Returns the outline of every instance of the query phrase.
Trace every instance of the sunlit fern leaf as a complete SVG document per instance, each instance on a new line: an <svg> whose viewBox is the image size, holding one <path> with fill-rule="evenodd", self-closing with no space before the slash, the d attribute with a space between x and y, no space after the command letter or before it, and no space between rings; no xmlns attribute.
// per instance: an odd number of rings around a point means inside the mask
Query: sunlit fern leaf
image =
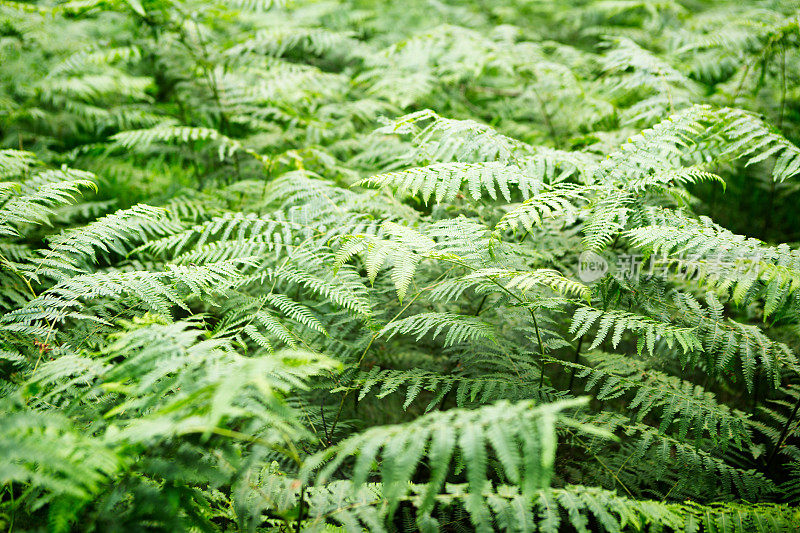
<svg viewBox="0 0 800 533"><path fill-rule="evenodd" d="M286 0L221 0L226 4L246 10L257 11L266 11L275 8L280 8L285 6L287 2Z"/></svg>
<svg viewBox="0 0 800 533"><path fill-rule="evenodd" d="M772 178L776 181L783 181L797 175L800 171L800 149L780 134L770 129L759 119L751 113L739 109L729 108L723 108L717 112L721 120L721 126L711 128L714 133L723 136L731 143L725 147L725 154L737 158L742 158L746 160L746 165L756 164L769 158L775 158L775 163L772 170Z"/></svg>
<svg viewBox="0 0 800 533"><path fill-rule="evenodd" d="M14 400L6 397L2 404L0 444L4 450L3 466L0 470L0 482L5 483L32 483L52 496L63 495L84 498L96 492L121 467L123 460L112 447L78 429L64 416L58 413L49 413L26 409L14 408Z"/></svg>
<svg viewBox="0 0 800 533"><path fill-rule="evenodd" d="M318 484L324 484L336 468L351 455L358 452L352 479L356 488L366 481L375 461L381 459L380 469L384 495L390 501L390 509L396 508L398 498L404 496L409 488L408 484L418 465L425 457L429 458L432 471L421 506L422 513L430 510L443 483L454 453L458 449L463 455L468 478L473 490L477 484L481 489L470 493L474 505L482 508L484 504L480 492L485 480L487 447L496 452L504 470L510 478L519 482L524 493L528 494L547 485L552 471L555 442L555 423L563 417L559 412L584 403L580 400L569 400L535 407L529 401L512 404L502 402L470 411L457 409L427 414L410 423L393 426L376 427L348 439L314 457L306 466L308 474L321 465L319 472L314 476Z"/></svg>
<svg viewBox="0 0 800 533"><path fill-rule="evenodd" d="M287 221L278 213L262 216L240 213L227 213L184 230L175 232L160 239L151 240L134 250L135 254L152 253L158 256L179 256L179 254L199 254L206 246L244 245L248 243L267 246L269 250L280 254L288 247L292 246L295 241L308 236L307 229L303 225ZM183 261L192 261L191 255L185 255ZM235 255L234 251L228 251L228 255Z"/></svg>
<svg viewBox="0 0 800 533"><path fill-rule="evenodd" d="M533 232L535 226L540 226L545 219L563 217L567 219L576 211L576 204L584 200L583 193L580 188L567 185L562 185L535 195L505 214L497 225L498 229L516 228L522 226L527 232Z"/></svg>
<svg viewBox="0 0 800 533"><path fill-rule="evenodd" d="M524 293L536 287L547 287L566 296L576 296L588 301L591 296L591 289L582 283L568 279L560 272L550 269L538 269L530 271L514 271L497 268L489 268L476 271L464 276L463 280L467 281L485 279L501 282L505 289L515 289Z"/></svg>
<svg viewBox="0 0 800 533"><path fill-rule="evenodd" d="M238 285L242 286L256 282L261 283L278 281L297 284L329 300L339 306L361 315L366 316L372 315L372 311L361 276L346 264L334 273L317 271L320 265L314 265L318 268L304 268L306 265L296 265L288 264L277 268L269 268L260 273L244 277Z"/></svg>
<svg viewBox="0 0 800 533"><path fill-rule="evenodd" d="M73 264L84 257L95 262L98 250L105 255L112 252L122 255L127 254L129 246L137 241L141 242L177 229L175 224L166 219L162 209L139 204L127 209L119 211L96 220L78 229L71 230L49 239L49 250L42 252L43 256L39 268L58 268L58 260L65 260Z"/></svg>
<svg viewBox="0 0 800 533"><path fill-rule="evenodd" d="M52 77L83 70L87 70L98 65L105 65L116 62L129 62L141 59L141 49L136 46L125 46L108 48L92 46L84 50L72 54L49 70L48 76Z"/></svg>
<svg viewBox="0 0 800 533"><path fill-rule="evenodd" d="M218 429L234 420L255 422L246 430L256 433L264 429L264 424L273 423L282 430L299 436L304 433L279 395L292 389L305 387L305 379L324 370L335 368L336 363L322 355L306 351L280 351L271 357L247 358L235 353L222 339L202 339L202 332L186 322L164 324L140 318L103 348L104 354L121 359L119 364L105 366L102 371L90 377L99 387L119 394L112 405L107 405L104 417L114 420L122 429L108 436L110 442L151 442L155 439L169 439L192 433L211 435ZM235 434L223 433L235 439Z"/></svg>
<svg viewBox="0 0 800 533"><path fill-rule="evenodd" d="M118 298L125 295L133 297L150 310L170 317L172 306L187 309L185 301L189 298L219 293L232 285L240 276L238 269L242 264L247 264L247 259L238 259L232 261L210 264L199 267L169 266L163 272L140 271L84 274L65 279L30 301L23 307L5 315L0 320L0 330L35 333L46 323L53 329L54 325L70 317L79 318L93 318L79 312L83 301L101 298Z"/></svg>
<svg viewBox="0 0 800 533"><path fill-rule="evenodd" d="M238 54L245 52L257 52L278 57L284 55L287 51L298 50L307 51L318 55L322 55L338 51L344 48L354 51L359 45L352 32L338 32L320 28L306 28L289 27L285 28L272 28L257 31L252 37L228 50L227 53Z"/></svg>
<svg viewBox="0 0 800 533"><path fill-rule="evenodd" d="M484 188L491 198L496 199L498 187L505 201L511 201L511 186L520 187L529 179L516 167L497 162L486 163L441 163L419 168L373 176L362 181L358 184L394 188L400 196L407 194L413 195L420 194L427 204L433 194L437 203L452 201L461 192L464 182L473 200L478 200L482 197Z"/></svg>
<svg viewBox="0 0 800 533"><path fill-rule="evenodd" d="M128 150L146 148L155 143L161 142L168 143L174 142L188 144L200 141L214 141L218 144L217 151L220 160L231 157L237 152L242 151L259 158L255 152L245 149L239 142L220 133L216 129L184 126L161 125L146 129L124 131L114 135L111 140L121 147Z"/></svg>
<svg viewBox="0 0 800 533"><path fill-rule="evenodd" d="M15 195L5 201L0 208L0 234L11 235L17 235L19 224L47 224L54 213L53 207L74 202L77 195L86 189L91 189L95 187L93 177L90 173L65 169L60 171L49 171L47 176L41 176L44 184L29 191L25 191L26 187L21 190L22 194ZM49 174L53 175L52 179Z"/></svg>
<svg viewBox="0 0 800 533"><path fill-rule="evenodd" d="M0 179L4 180L12 177L19 176L36 163L36 159L34 153L10 149L0 150Z"/></svg>
<svg viewBox="0 0 800 533"><path fill-rule="evenodd" d="M398 298L402 301L410 285L417 268L425 255L431 253L435 245L433 239L410 227L387 221L382 224L382 229L394 239L382 239L367 235L349 235L344 237L336 256L336 262L337 268L358 254L362 256L369 280L374 284L378 273L387 262L391 268L391 277L395 284Z"/></svg>
<svg viewBox="0 0 800 533"><path fill-rule="evenodd" d="M414 143L425 148L425 154L437 161L446 162L454 161L463 163L492 162L511 163L517 158L531 155L536 150L525 143L498 133L495 129L472 120L458 120L441 117L430 109L426 109L400 117L381 128L376 132L390 134L411 134Z"/></svg>
<svg viewBox="0 0 800 533"><path fill-rule="evenodd" d="M388 340L397 334L414 335L417 341L428 335L432 339L445 332L444 346L474 341L479 338L493 339L494 335L492 326L474 317L459 315L451 313L439 313L432 312L417 315L389 323L379 332L380 336L387 335Z"/></svg>
<svg viewBox="0 0 800 533"><path fill-rule="evenodd" d="M596 323L598 328L590 348L593 349L601 345L612 331L611 343L615 348L620 342L625 332L630 331L637 335L637 351L641 354L646 347L648 353L653 354L657 338L665 341L669 347L677 344L685 353L702 349L702 345L695 333L693 328L681 327L666 323L656 321L648 317L620 310L610 310L606 311L585 306L577 309L574 314L570 328L570 332L577 338L587 334Z"/></svg>

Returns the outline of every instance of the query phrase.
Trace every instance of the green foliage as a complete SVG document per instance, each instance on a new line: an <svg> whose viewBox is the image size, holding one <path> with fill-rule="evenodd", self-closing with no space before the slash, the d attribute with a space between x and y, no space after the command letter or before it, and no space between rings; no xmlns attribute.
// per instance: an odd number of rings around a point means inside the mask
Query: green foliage
<svg viewBox="0 0 800 533"><path fill-rule="evenodd" d="M556 447L555 428L559 411L582 402L576 399L535 407L530 401L511 404L500 402L474 410L455 409L427 414L408 424L373 428L343 441L308 461L306 468L314 468L323 461L328 461L318 474L317 483L325 483L350 454L358 455L352 471L352 482L356 488L363 484L374 464L379 463L383 498L388 499L390 514L408 490L411 478L424 456L431 473L419 509L418 521L424 523L433 509L436 497L446 479L454 456L462 463L470 487L464 503L477 527L487 526L489 513L481 494L486 481L488 462L487 449L496 455L503 476L520 487L524 494L529 495L549 485ZM561 418L562 424L570 420Z"/></svg>
<svg viewBox="0 0 800 533"><path fill-rule="evenodd" d="M0 2L0 529L14 531L588 531L779 532L799 530L800 474L800 258L796 213L800 195L800 5L795 1L580 1L170 0Z"/></svg>

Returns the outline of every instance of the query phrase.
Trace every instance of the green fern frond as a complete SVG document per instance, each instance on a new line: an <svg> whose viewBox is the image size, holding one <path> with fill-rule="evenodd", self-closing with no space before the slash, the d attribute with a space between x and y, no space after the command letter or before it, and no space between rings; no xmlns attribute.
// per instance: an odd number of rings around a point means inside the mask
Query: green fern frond
<svg viewBox="0 0 800 533"><path fill-rule="evenodd" d="M35 155L31 152L9 149L0 150L0 179L4 180L12 177L19 176L34 165L36 161Z"/></svg>
<svg viewBox="0 0 800 533"><path fill-rule="evenodd" d="M42 252L44 256L37 268L57 268L60 261L66 261L72 264L85 257L91 261L96 261L98 250L105 254L112 252L122 255L126 255L130 241L146 241L151 238L176 230L176 225L165 219L163 210L140 204L127 209L119 211L96 220L76 230L71 230L49 239L49 250Z"/></svg>
<svg viewBox="0 0 800 533"><path fill-rule="evenodd" d="M231 287L240 276L237 267L247 263L247 259L241 259L193 267L171 265L163 272L140 271L84 274L65 279L30 301L26 305L3 316L0 322L2 330L34 334L45 330L52 331L52 326L69 318L103 320L77 311L82 306L81 302L101 298L117 298L129 296L142 303L147 309L165 316L170 316L172 306L187 309L186 299L205 295L218 294ZM115 304L106 301L106 306ZM50 328L43 327L46 322Z"/></svg>
<svg viewBox="0 0 800 533"><path fill-rule="evenodd" d="M619 448L620 464L617 476L623 475L626 464L635 464L644 460L648 465L649 473L653 480L674 483L678 492L698 490L701 483L708 485L714 498L723 498L736 494L748 500L756 500L775 493L777 488L773 482L754 469L747 470L730 465L721 458L706 450L707 442L688 442L660 432L657 428L638 422L631 422L630 418L612 411L607 411L586 417L587 423L624 436L629 443ZM650 480L634 472L624 483L630 488L637 484L645 484ZM670 477L677 474L677 480L673 482Z"/></svg>
<svg viewBox="0 0 800 533"><path fill-rule="evenodd" d="M367 297L366 290L357 272L344 266L337 270L335 274L319 272L299 265L288 264L275 269L269 268L260 273L249 276L245 276L239 284L243 286L248 284L281 281L297 284L329 300L339 306L361 315L368 316L373 313Z"/></svg>
<svg viewBox="0 0 800 533"><path fill-rule="evenodd" d="M550 269L538 269L527 272L513 271L497 268L479 269L467 275L462 279L468 282L474 280L488 279L493 280L503 280L505 289L515 289L524 293L536 287L547 287L566 296L576 296L588 301L591 297L591 289L579 282L568 279L558 271Z"/></svg>
<svg viewBox="0 0 800 533"><path fill-rule="evenodd" d="M403 408L408 409L424 392L433 395L423 411L429 412L441 403L445 396L452 392L458 407L467 407L473 404L484 404L503 399L513 401L518 401L532 395L548 401L558 398L559 394L554 390L540 390L536 381L540 375L539 369L531 369L520 372L520 376L509 376L501 372L477 376L459 375L451 375L419 369L405 370L392 370L373 367L369 372L359 374L350 386L358 390L358 400L361 401L374 391L376 398L381 399L405 389ZM344 388L331 390L337 392L348 389Z"/></svg>
<svg viewBox="0 0 800 533"><path fill-rule="evenodd" d="M611 341L612 346L616 347L622 339L625 332L630 331L637 335L637 350L640 355L646 347L648 353L654 354L656 339L663 340L670 348L674 345L679 345L685 354L696 350L702 350L702 344L692 328L674 326L670 324L656 321L648 317L620 310L613 310L605 311L585 306L579 308L575 311L569 331L577 338L586 335L596 323L598 328L589 350L599 347L613 330Z"/></svg>
<svg viewBox="0 0 800 533"><path fill-rule="evenodd" d="M43 184L39 186L31 185L22 187L21 194L13 196L5 201L0 208L0 232L5 235L18 235L18 226L22 224L47 224L54 213L53 208L57 206L71 203L82 190L96 188L91 173L67 169L56 171L46 171L37 177Z"/></svg>
<svg viewBox="0 0 800 533"><path fill-rule="evenodd" d="M301 237L307 237L307 231L303 225L287 221L277 213L266 216L259 216L255 214L227 213L160 239L151 240L134 250L134 254L152 253L158 257L169 255L176 257L189 252L199 253L204 247L215 244L219 246L230 243L234 245L248 243L267 245L270 250L280 254L286 246L290 246ZM188 255L185 260L192 260Z"/></svg>
<svg viewBox="0 0 800 533"><path fill-rule="evenodd" d="M568 219L577 209L575 204L584 201L583 191L577 187L562 185L535 195L506 213L497 225L498 229L516 228L522 226L527 232L533 232L535 226L540 226L545 219L563 217Z"/></svg>
<svg viewBox="0 0 800 533"><path fill-rule="evenodd" d="M586 390L597 389L597 398L606 401L618 398L630 392L635 392L627 407L636 413L636 421L641 421L656 409L661 410L659 430L663 434L675 424L680 440L691 434L695 439L706 435L713 439L716 445L724 448L730 442L740 446L750 442L748 417L745 413L731 409L717 400L715 395L701 387L667 374L647 368L646 364L621 355L598 352L590 352L584 355L595 365L590 367L574 363L560 362L558 363L578 370L576 377L586 378Z"/></svg>
<svg viewBox="0 0 800 533"><path fill-rule="evenodd" d="M48 494L42 503L60 494L83 499L95 493L122 466L123 460L114 449L99 439L93 438L72 425L64 415L15 408L13 399L3 399L0 445L4 451L3 467L0 471L0 481L4 484L15 482L20 483L33 483Z"/></svg>
<svg viewBox="0 0 800 533"><path fill-rule="evenodd" d="M387 324L378 334L382 336L387 334L389 339L398 334L416 335L416 342L429 334L431 339L435 338L441 333L446 332L444 343L445 347L452 345L474 341L480 338L489 339L495 338L492 326L473 317L466 316L449 313L423 313Z"/></svg>
<svg viewBox="0 0 800 533"><path fill-rule="evenodd" d="M485 163L442 163L420 168L373 176L358 183L359 184L395 188L400 196L407 194L415 195L420 193L426 204L434 193L436 202L451 201L459 194L465 182L471 196L475 201L481 198L484 188L492 199L497 199L497 188L507 201L511 201L510 185L526 190L536 187L533 183L525 183L530 180L516 167L497 162Z"/></svg>
<svg viewBox="0 0 800 533"><path fill-rule="evenodd" d="M160 125L152 128L126 131L115 134L111 139L119 146L127 150L146 148L157 142L191 144L200 141L213 141L218 144L217 153L220 160L231 157L238 152L245 152L258 159L262 157L251 150L245 149L239 142L220 133L216 129L184 126Z"/></svg>
<svg viewBox="0 0 800 533"><path fill-rule="evenodd" d="M456 451L461 451L469 484L481 491L485 483L487 463L487 448L495 452L506 475L520 485L524 493L528 494L547 485L552 471L555 446L555 423L562 418L561 411L580 405L582 400L566 400L536 407L529 402L513 404L502 402L471 411L457 409L427 414L408 424L373 428L349 439L309 460L305 468L308 473L325 464L315 477L316 482L324 484L336 468L350 455L358 454L352 477L354 487L358 488L365 482L376 461L380 460L380 470L384 496L389 500L391 509L397 507L390 502L405 495L409 488L408 482L423 458L429 458L431 473L420 509L423 513L430 511L445 480L449 465ZM480 492L469 492L467 505L482 508L484 504Z"/></svg>

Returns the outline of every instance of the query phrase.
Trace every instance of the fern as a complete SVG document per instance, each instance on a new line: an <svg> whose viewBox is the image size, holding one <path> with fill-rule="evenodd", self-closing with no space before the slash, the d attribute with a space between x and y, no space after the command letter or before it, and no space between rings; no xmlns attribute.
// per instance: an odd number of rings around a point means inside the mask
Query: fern
<svg viewBox="0 0 800 533"><path fill-rule="evenodd" d="M54 413L44 413L17 407L13 399L5 398L3 404L3 433L4 465L2 471L2 483L31 483L50 494L49 499L61 495L82 499L97 491L121 466L122 458L110 447L85 435L71 424L67 418ZM40 464L39 468L31 467Z"/></svg>
<svg viewBox="0 0 800 533"><path fill-rule="evenodd" d="M797 219L800 123L797 3L639 0L584 0L580 2L265 0L0 2L0 448L0 523L5 529L129 531L797 531L800 309Z"/></svg>
<svg viewBox="0 0 800 533"><path fill-rule="evenodd" d="M662 433L657 429L612 411L606 411L588 417L586 422L624 436L628 443L619 447L618 455L609 457L613 465L617 470L611 474L618 476L616 481L633 491L639 485L646 487L655 481L668 485L673 494L694 493L704 490L712 497L737 494L746 499L762 498L778 489L772 482L755 469L746 469L729 464L719 457L712 444L707 441L688 442L674 436ZM636 464L641 461L648 465L647 475L637 471ZM600 471L598 477L609 476L606 472Z"/></svg>
<svg viewBox="0 0 800 533"><path fill-rule="evenodd" d="M535 226L541 226L546 219L553 218L567 217L576 211L575 204L583 199L580 189L568 186L561 186L552 190L543 192L527 200L504 215L497 227L501 229L522 227L529 232L533 232Z"/></svg>
<svg viewBox="0 0 800 533"><path fill-rule="evenodd" d="M374 176L361 183L373 185L393 186L401 196L406 193L415 194L420 193L426 204L434 192L437 203L453 200L462 188L462 184L465 180L472 199L479 200L484 188L493 199L497 198L497 187L506 201L510 201L510 183L529 191L530 185L517 185L526 182L527 178L515 168L496 162L487 163L443 163L417 169Z"/></svg>
<svg viewBox="0 0 800 533"><path fill-rule="evenodd" d="M318 474L318 480L324 481L346 457L358 451L358 458L353 468L353 484L357 487L364 483L380 453L381 461L381 478L385 497L390 501L405 494L411 476L422 457L429 457L431 470L428 490L420 507L423 513L430 511L436 496L447 474L448 465L457 449L464 460L467 478L474 488L483 486L487 467L486 447L490 446L497 455L505 474L528 494L547 484L552 469L554 444L554 425L560 411L581 403L574 401L563 401L536 408L526 401L516 405L501 403L474 411L451 410L443 413L431 413L406 426L375 428L348 440L310 460L307 469L329 460ZM485 506L479 490L468 497L467 507L473 506L476 510ZM485 521L485 517L479 515L478 523ZM507 425L510 420L516 420L517 424Z"/></svg>
<svg viewBox="0 0 800 533"><path fill-rule="evenodd" d="M638 335L637 350L640 354L646 348L649 353L653 354L656 338L663 339L670 348L674 345L680 346L685 353L701 348L700 341L690 328L675 327L669 324L659 323L645 316L639 316L632 313L617 310L611 311L604 311L587 307L581 307L575 311L570 330L576 338L587 334L594 324L598 325L597 332L589 349L599 347L612 332L611 343L615 348L619 343L625 331L633 331Z"/></svg>
<svg viewBox="0 0 800 533"><path fill-rule="evenodd" d="M679 438L683 439L691 432L696 439L706 434L722 446L732 442L739 446L750 441L746 414L732 411L725 405L718 402L713 393L704 390L700 387L654 370L647 370L644 365L615 354L591 353L586 356L596 362L596 366L590 367L568 363L561 364L575 366L581 370L576 377L587 378L585 388L598 389L597 398L601 400L612 400L632 391L636 392L627 407L636 413L636 418L639 422L655 409L661 409L659 430L664 433L674 420L677 424Z"/></svg>

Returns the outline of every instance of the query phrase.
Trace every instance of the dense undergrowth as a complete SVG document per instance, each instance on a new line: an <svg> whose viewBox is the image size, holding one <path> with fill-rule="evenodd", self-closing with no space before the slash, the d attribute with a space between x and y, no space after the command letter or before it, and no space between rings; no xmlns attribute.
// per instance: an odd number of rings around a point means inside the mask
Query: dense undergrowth
<svg viewBox="0 0 800 533"><path fill-rule="evenodd" d="M800 365L800 214L800 7L796 1L534 0L350 0L274 2L270 0L78 0L0 3L0 529L15 531L612 531L767 532L800 530Z"/></svg>

